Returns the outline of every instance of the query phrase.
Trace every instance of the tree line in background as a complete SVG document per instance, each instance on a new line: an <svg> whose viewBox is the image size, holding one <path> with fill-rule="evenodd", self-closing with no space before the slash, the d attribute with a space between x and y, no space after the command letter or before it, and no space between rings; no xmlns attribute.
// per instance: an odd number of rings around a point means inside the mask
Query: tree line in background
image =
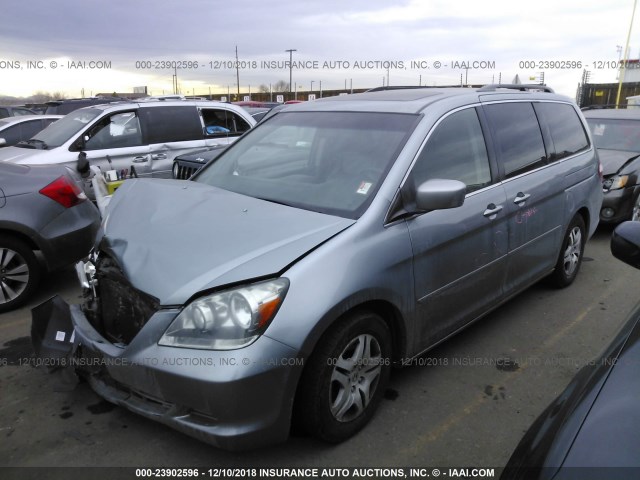
<svg viewBox="0 0 640 480"><path fill-rule="evenodd" d="M44 103L48 101L61 99L65 99L67 97L64 93L59 91L55 92L38 91L30 96L26 97L14 97L10 96L0 95L0 104L7 105L20 105L28 103L31 104Z"/></svg>
<svg viewBox="0 0 640 480"><path fill-rule="evenodd" d="M281 80L271 86L273 92L289 92L289 83ZM270 93L269 85L261 84L259 87L259 92L264 93Z"/></svg>

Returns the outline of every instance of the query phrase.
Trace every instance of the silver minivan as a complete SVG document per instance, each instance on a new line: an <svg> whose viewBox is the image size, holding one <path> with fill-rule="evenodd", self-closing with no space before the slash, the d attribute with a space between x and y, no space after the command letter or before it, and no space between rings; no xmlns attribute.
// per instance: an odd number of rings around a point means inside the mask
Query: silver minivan
<svg viewBox="0 0 640 480"><path fill-rule="evenodd" d="M68 305L58 297L34 309L32 335L36 352L77 370L104 399L224 449L247 449L286 439L293 422L302 430L333 443L354 435L369 421L381 399L393 365L402 366L486 314L517 293L545 277L558 288L571 284L580 270L585 243L596 229L602 197L600 164L584 119L574 103L544 87L517 86L449 89L401 89L329 98L286 107L250 131L188 181L139 179L124 183L113 197L92 257L77 267L88 298L83 305Z"/></svg>
<svg viewBox="0 0 640 480"><path fill-rule="evenodd" d="M140 177L170 178L174 158L178 155L202 147L231 143L257 123L244 109L230 104L208 101L151 101L147 102L119 102L87 107L75 110L29 139L11 147L0 150L0 160L26 165L49 164L64 164L76 169L79 158L85 157L91 166L97 166L104 172L111 170L118 172L116 178L132 176L132 170ZM91 183L88 178L85 184L85 192L93 198Z"/></svg>

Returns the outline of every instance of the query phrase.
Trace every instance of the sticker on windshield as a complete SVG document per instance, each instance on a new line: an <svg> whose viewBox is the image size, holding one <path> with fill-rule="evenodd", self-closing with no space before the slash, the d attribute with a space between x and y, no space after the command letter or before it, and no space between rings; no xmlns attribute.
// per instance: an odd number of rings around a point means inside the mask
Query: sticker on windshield
<svg viewBox="0 0 640 480"><path fill-rule="evenodd" d="M605 132L605 124L596 124L593 131L593 135L598 136L603 136Z"/></svg>
<svg viewBox="0 0 640 480"><path fill-rule="evenodd" d="M373 183L362 181L356 193L364 195L366 195L370 189Z"/></svg>

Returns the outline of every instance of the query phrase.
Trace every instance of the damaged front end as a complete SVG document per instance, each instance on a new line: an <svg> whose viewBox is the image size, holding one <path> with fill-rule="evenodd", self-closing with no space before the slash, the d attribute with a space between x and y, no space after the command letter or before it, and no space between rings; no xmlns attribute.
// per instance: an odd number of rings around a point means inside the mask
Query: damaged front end
<svg viewBox="0 0 640 480"><path fill-rule="evenodd" d="M83 376L97 394L108 401L218 447L233 450L241 450L285 440L289 434L290 408L282 408L295 393L294 382L288 381L295 372L284 359L294 359L297 353L289 347L263 336L260 341L241 349L229 351L194 349L162 345L160 341L182 309L175 307L161 307L157 299L133 287L115 260L102 251L75 266L84 291L83 305L70 305L57 295L32 310L32 342L37 356L62 374L62 381L70 386L69 377ZM256 394L270 385L284 387L256 404ZM246 359L262 359L266 356L279 360L274 363L252 361L248 364Z"/></svg>
<svg viewBox="0 0 640 480"><path fill-rule="evenodd" d="M52 370L70 369L79 374L98 374L101 368L96 368L101 362L91 361L83 354L80 343L76 337L76 327L78 323L84 324L84 332L94 332L92 340L105 346L109 345L110 354L117 357L122 353L122 349L130 343L144 325L159 308L158 301L134 288L127 280L114 260L105 255L98 256L94 251L88 258L77 263L75 267L79 282L83 289L83 303L79 305L70 305L57 295L40 305L32 309L32 323L31 336L35 353L39 358L48 360L45 364L51 366Z"/></svg>

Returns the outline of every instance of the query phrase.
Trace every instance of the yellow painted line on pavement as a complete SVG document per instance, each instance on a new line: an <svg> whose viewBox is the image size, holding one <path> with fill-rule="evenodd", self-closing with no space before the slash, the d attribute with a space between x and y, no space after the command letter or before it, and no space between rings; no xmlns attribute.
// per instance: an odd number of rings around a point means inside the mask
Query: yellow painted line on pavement
<svg viewBox="0 0 640 480"><path fill-rule="evenodd" d="M411 446L403 450L395 452L393 456L394 462L398 462L399 459L405 459L409 460L420 452L429 444L437 440L466 417L473 413L491 397L481 393L455 413L451 415L438 425L423 434L418 436ZM609 296L611 288L606 293L600 297L591 305L585 309L573 320L533 350L531 354L533 356L549 348L559 341L571 330L580 324L595 307L605 298ZM501 383L507 385L517 378L528 368L529 364L524 364L516 371L508 374Z"/></svg>

